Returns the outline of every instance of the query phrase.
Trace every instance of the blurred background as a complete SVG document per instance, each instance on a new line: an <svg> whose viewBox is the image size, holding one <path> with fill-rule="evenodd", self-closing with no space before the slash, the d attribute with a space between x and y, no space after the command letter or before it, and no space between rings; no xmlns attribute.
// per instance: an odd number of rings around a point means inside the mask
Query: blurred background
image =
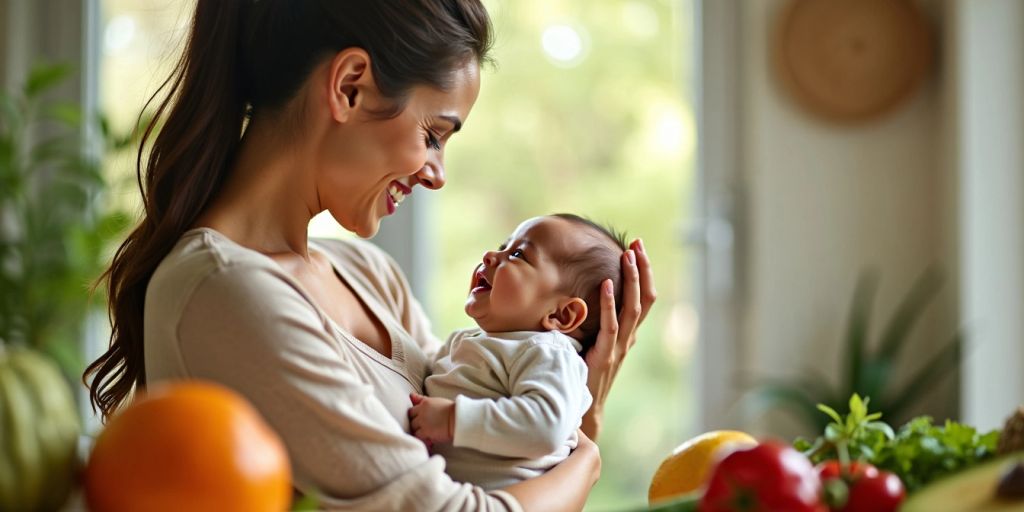
<svg viewBox="0 0 1024 512"><path fill-rule="evenodd" d="M1024 83L1024 4L1015 0L908 0L838 1L825 10L812 0L486 0L497 34L493 65L483 74L481 95L467 125L447 149L448 185L440 192L414 195L374 239L404 266L440 337L469 323L462 310L469 270L523 219L551 212L575 212L642 238L653 260L659 297L613 390L601 443L604 470L586 508L600 512L643 504L652 473L674 446L698 432L725 427L785 438L819 431L813 404L843 402L853 390L868 394L894 424L920 413L995 428L1024 397ZM58 360L71 382L107 343L101 295L88 302L86 289L139 209L134 175L133 128L182 47L192 2L181 0L0 0L0 81L10 96L32 80L53 86L37 99L46 105L37 131L48 133L52 122L73 130L75 149L86 156L74 167L90 179L86 192L30 193L49 207L65 200L74 204L60 230L37 235L63 241L47 250L64 255L49 267L28 265L13 243L0 246L4 276L2 340L30 342ZM25 241L32 230L13 227L12 206L22 196L13 181L0 181L0 238ZM348 237L329 217L319 216L309 228L314 236ZM36 129L5 102L5 138L14 126ZM65 72L32 73L44 65L66 65ZM50 318L65 322L59 333L44 328ZM98 428L80 393L83 417Z"/></svg>

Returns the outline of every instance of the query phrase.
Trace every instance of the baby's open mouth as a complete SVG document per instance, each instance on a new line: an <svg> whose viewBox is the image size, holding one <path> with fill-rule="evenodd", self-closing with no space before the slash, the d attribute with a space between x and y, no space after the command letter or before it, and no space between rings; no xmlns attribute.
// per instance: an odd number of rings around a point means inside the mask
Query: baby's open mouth
<svg viewBox="0 0 1024 512"><path fill-rule="evenodd" d="M475 293L489 290L491 289L491 285L487 279L483 271L480 270L475 273L475 281L471 292Z"/></svg>

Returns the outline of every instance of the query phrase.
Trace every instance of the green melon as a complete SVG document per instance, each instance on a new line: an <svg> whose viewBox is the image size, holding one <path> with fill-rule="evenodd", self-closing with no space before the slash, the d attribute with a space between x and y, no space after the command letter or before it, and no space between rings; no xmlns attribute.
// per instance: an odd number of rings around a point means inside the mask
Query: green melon
<svg viewBox="0 0 1024 512"><path fill-rule="evenodd" d="M996 490L1002 476L1013 464L1024 461L1024 453L1017 453L988 462L940 480L917 492L906 501L900 512L995 512L1024 511L1024 500L1004 500L996 497Z"/></svg>
<svg viewBox="0 0 1024 512"><path fill-rule="evenodd" d="M65 501L73 485L76 475L76 449L79 427L75 404L69 387L57 367L46 357L30 349L6 347L0 342L0 510L7 511L57 510Z"/></svg>

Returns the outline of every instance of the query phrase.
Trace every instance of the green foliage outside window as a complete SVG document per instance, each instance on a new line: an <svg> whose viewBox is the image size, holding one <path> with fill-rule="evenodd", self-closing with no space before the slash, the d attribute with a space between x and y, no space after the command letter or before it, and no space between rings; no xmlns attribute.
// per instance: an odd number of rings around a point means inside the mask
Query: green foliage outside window
<svg viewBox="0 0 1024 512"><path fill-rule="evenodd" d="M470 274L485 250L495 248L520 221L533 216L563 211L582 214L642 238L655 266L659 299L639 333L639 342L623 369L609 400L605 428L600 441L603 461L602 476L587 505L589 510L619 510L646 502L648 481L661 461L684 438L693 415L689 357L692 340L686 333L693 317L684 299L690 295L689 261L682 252L679 231L688 210L693 178L693 119L689 107L689 16L683 3L664 0L563 0L516 0L487 2L496 26L495 67L483 70L480 96L463 132L452 138L446 153L447 184L436 197L441 268L434 274L434 297L425 298L438 322L434 330L440 335L470 324L462 309ZM545 54L545 30L567 28L580 36L583 53L567 66Z"/></svg>

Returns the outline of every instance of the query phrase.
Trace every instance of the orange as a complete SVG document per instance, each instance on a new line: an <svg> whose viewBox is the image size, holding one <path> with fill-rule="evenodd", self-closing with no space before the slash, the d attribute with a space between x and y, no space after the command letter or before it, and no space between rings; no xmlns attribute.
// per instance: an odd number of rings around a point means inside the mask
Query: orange
<svg viewBox="0 0 1024 512"><path fill-rule="evenodd" d="M283 444L278 436L242 396L219 385L198 381L184 381L154 388L111 419L96 441L85 472L85 494L90 510L98 512L145 511L192 512L215 511L278 512L288 509L292 493L290 464Z"/></svg>
<svg viewBox="0 0 1024 512"><path fill-rule="evenodd" d="M652 478L649 490L649 503L661 502L693 492L704 485L714 464L732 450L756 445L757 441L751 436L740 431L723 430L705 433L691 439L678 446L662 463Z"/></svg>

